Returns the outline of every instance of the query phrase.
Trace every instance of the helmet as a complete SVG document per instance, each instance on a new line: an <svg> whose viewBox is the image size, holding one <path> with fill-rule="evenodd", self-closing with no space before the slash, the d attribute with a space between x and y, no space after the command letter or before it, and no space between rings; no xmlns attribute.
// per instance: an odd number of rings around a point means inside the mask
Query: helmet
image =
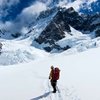
<svg viewBox="0 0 100 100"><path fill-rule="evenodd" d="M51 66L51 69L54 69L54 66Z"/></svg>

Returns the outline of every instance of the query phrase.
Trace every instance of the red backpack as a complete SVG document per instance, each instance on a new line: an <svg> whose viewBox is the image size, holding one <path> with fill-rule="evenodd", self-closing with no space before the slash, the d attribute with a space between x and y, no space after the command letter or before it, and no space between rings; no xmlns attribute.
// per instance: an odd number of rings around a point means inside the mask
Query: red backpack
<svg viewBox="0 0 100 100"><path fill-rule="evenodd" d="M53 78L54 80L58 80L60 75L60 71L59 68L56 67L54 70L53 75L54 77Z"/></svg>

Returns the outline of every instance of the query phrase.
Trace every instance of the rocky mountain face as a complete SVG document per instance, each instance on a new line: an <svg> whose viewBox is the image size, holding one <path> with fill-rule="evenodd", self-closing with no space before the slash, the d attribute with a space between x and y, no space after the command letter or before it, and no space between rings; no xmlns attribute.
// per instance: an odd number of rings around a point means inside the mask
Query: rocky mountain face
<svg viewBox="0 0 100 100"><path fill-rule="evenodd" d="M36 20L32 22L32 20L30 24L31 25L27 25L29 31L25 33L25 35L27 34L29 38L32 32L36 34L36 38L34 34L33 43L35 46L34 41L41 47L38 47L44 49L49 52L55 49L59 51L60 50L66 50L70 48L70 45L66 44L66 46L62 47L56 42L58 42L63 39L67 37L66 34L73 36L72 32L71 27L80 32L84 34L89 34L94 33L96 38L97 37L100 36L100 13L98 12L97 12L93 14L81 14L75 11L73 7L71 7L67 9L63 7L53 6L51 5L55 5L57 4L61 1L66 1L66 0L39 0L37 1L42 1L43 3L47 3L49 1L51 6L48 6L48 9L46 11L42 11ZM11 34L10 32L4 32L6 31L1 29L0 32L0 36L4 38L9 36L11 39L16 38L22 35L20 32L15 33ZM76 0L67 0L69 2L73 2ZM34 25L37 29L35 31L34 27ZM42 26L42 29L41 26L41 24L42 24L46 24ZM95 3L98 4L98 3L99 2ZM41 22L44 21L44 23ZM41 28L41 29L39 30L40 27ZM38 27L36 26L40 26ZM47 20L49 21L46 21Z"/></svg>
<svg viewBox="0 0 100 100"><path fill-rule="evenodd" d="M75 9L71 8L67 9L63 8L59 8L59 9L57 13L51 21L47 26L42 32L41 34L36 40L39 44L44 43L48 43L52 44L56 42L54 41L57 41L65 37L65 35L64 31L68 32L72 32L71 31L69 26L71 26L78 30L82 30L82 26L83 22L84 22L82 17L78 15L78 13L73 10Z"/></svg>
<svg viewBox="0 0 100 100"><path fill-rule="evenodd" d="M61 48L58 44L57 46L56 42L64 38L65 37L65 33L66 31L69 35L71 32L70 26L79 31L83 33L84 34L88 34L86 33L90 34L91 32L95 32L96 36L100 36L100 13L98 13L91 15L79 15L78 12L76 12L72 7L68 9L64 8L58 8L57 11L56 15L54 16L50 22L46 27L41 33L38 38L35 39L35 41L41 45L42 43L46 44L49 43L49 46L48 46L44 48L45 50L50 52L53 48L61 50L61 49L65 50L69 48L70 48L67 44L66 48ZM44 15L45 17L45 14Z"/></svg>

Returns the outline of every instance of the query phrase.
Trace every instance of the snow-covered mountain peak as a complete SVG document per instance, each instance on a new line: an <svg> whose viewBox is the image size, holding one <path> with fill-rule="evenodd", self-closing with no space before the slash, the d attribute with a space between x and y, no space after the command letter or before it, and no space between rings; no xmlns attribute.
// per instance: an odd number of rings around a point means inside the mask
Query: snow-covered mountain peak
<svg viewBox="0 0 100 100"><path fill-rule="evenodd" d="M1 60L1 64L5 65L10 64L14 64L23 62L27 62L38 58L43 58L54 53L60 53L58 52L68 51L69 54L86 50L90 48L98 47L99 45L99 39L94 39L99 36L100 36L100 13L91 14L91 15L84 14L80 14L78 9L77 11L74 6L77 4L77 5L81 5L86 0L78 2L78 0L70 0L66 2L66 0L58 0L54 2L48 0L47 2L57 6L51 6L49 5L45 11L40 12L40 13L36 18L36 19L31 21L21 29L21 31L15 33L7 32L8 31L3 32L1 29L0 33L1 39L0 41L4 44L2 50L3 54L1 54L0 59L6 59L10 58L8 62L4 62ZM13 43L16 44L17 47L14 51L12 47L14 46ZM98 1L94 1L90 0L92 1L88 1L88 4L90 4ZM37 53L35 54L30 51L39 52L39 54ZM44 53L42 54L47 56L41 56L40 53ZM41 0L41 2L47 3L46 2L45 0L43 1ZM65 4L61 6L60 3L64 3ZM9 47L9 50L5 47ZM10 29L13 29L13 25L12 28ZM79 7L77 6L76 6L77 8ZM7 41L5 40L8 39ZM14 61L12 60L15 59Z"/></svg>

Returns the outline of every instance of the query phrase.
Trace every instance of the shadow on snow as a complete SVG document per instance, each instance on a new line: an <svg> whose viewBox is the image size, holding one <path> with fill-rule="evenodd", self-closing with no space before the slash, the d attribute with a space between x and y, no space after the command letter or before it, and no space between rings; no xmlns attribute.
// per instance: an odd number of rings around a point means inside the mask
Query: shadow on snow
<svg viewBox="0 0 100 100"><path fill-rule="evenodd" d="M30 99L31 100L39 100L43 98L45 98L51 93L53 92L48 92L40 96Z"/></svg>

